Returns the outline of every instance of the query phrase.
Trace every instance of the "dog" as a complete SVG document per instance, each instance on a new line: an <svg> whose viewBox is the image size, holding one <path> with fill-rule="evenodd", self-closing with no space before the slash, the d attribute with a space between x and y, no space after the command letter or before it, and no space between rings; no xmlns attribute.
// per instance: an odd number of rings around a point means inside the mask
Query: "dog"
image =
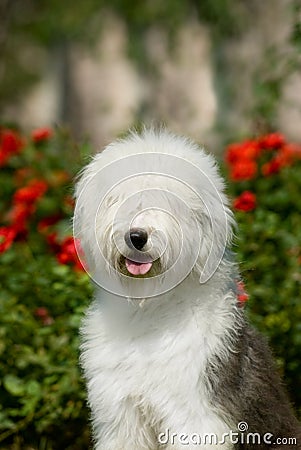
<svg viewBox="0 0 301 450"><path fill-rule="evenodd" d="M140 134L135 132L109 145L94 157L81 173L76 188L76 204L74 216L75 241L80 243L79 254L95 285L95 298L84 319L81 331L81 363L87 383L88 401L92 415L93 433L96 450L151 450L210 449L301 448L300 426L292 411L265 340L248 323L244 310L239 303L237 283L241 278L230 248L235 222L225 192L225 186L213 157L187 138L176 136L165 130L144 129Z"/></svg>

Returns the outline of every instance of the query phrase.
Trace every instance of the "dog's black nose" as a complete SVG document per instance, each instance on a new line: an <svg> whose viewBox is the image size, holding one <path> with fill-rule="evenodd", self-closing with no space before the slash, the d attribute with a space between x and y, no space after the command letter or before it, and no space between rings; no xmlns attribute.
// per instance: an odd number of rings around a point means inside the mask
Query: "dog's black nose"
<svg viewBox="0 0 301 450"><path fill-rule="evenodd" d="M127 232L125 236L125 240L128 246L130 247L134 246L137 250L141 250L144 246L146 243L148 239L148 235L146 231L144 229L140 228L133 228Z"/></svg>

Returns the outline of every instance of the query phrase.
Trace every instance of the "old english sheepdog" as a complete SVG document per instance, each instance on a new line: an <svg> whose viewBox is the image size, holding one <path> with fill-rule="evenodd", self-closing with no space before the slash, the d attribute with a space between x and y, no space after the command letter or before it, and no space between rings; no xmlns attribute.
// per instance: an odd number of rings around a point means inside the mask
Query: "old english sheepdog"
<svg viewBox="0 0 301 450"><path fill-rule="evenodd" d="M239 274L229 249L235 223L214 158L188 139L176 136L164 130L155 131L150 129L114 142L94 157L83 170L76 189L76 205L74 219L74 234L81 247L79 252L95 285L95 298L87 313L82 326L81 362L87 382L89 405L91 409L96 450L144 450L288 448L301 448L300 428L284 392L265 341L248 323L237 298L237 282Z"/></svg>

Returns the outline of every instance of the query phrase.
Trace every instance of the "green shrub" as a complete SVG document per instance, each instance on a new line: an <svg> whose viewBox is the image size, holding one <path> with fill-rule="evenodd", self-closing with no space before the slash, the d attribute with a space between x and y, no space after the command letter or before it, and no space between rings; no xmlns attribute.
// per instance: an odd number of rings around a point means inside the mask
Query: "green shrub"
<svg viewBox="0 0 301 450"><path fill-rule="evenodd" d="M301 367L300 356L301 334L301 300L300 296L301 272L301 146L286 142L284 137L277 132L257 139L230 145L226 152L226 161L227 173L230 180L229 191L232 197L238 223L238 236L235 250L238 254L238 259L249 294L248 312L252 321L258 329L268 336L288 388L292 400L301 413Z"/></svg>
<svg viewBox="0 0 301 450"><path fill-rule="evenodd" d="M89 448L89 418L85 403L86 396L78 365L78 331L81 318L91 298L92 290L88 277L83 270L77 257L71 232L71 218L73 210L72 191L72 179L77 170L80 153L65 133L39 128L26 140L18 131L1 128L0 133L0 277L1 281L0 302L0 448L16 450L36 449L59 450ZM258 139L229 146L226 153L227 171L230 179L229 188L239 225L239 236L236 250L250 297L247 308L254 324L269 337L281 369L287 381L292 399L300 409L301 399L299 350L301 341L300 267L301 257L301 170L300 147L286 143L281 135L275 134ZM247 300L242 293L241 300Z"/></svg>
<svg viewBox="0 0 301 450"><path fill-rule="evenodd" d="M1 281L0 302L0 387L1 395L0 418L0 448L27 449L87 449L89 445L88 416L85 404L85 394L78 365L78 331L81 318L91 296L91 289L88 277L80 268L71 234L71 216L73 207L70 195L72 191L70 183L73 176L68 159L75 150L68 139L59 132L55 136L48 130L37 130L27 141L15 131L1 129L0 164L1 168L0 233L0 277ZM58 157L64 152L65 158Z"/></svg>

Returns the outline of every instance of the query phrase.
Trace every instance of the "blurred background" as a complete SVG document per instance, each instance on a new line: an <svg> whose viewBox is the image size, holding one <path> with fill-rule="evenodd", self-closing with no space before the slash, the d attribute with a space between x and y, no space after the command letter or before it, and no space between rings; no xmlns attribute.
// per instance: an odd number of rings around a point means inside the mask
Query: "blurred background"
<svg viewBox="0 0 301 450"><path fill-rule="evenodd" d="M88 136L98 149L129 127L141 122L165 123L173 131L189 135L217 152L221 143L235 136L281 129L290 139L301 140L301 83L300 58L301 40L300 27L301 5L300 0L153 0L142 1L132 0L79 0L75 3L69 0L0 0L0 102L2 122L16 122L26 129L45 125L66 124L77 138Z"/></svg>

